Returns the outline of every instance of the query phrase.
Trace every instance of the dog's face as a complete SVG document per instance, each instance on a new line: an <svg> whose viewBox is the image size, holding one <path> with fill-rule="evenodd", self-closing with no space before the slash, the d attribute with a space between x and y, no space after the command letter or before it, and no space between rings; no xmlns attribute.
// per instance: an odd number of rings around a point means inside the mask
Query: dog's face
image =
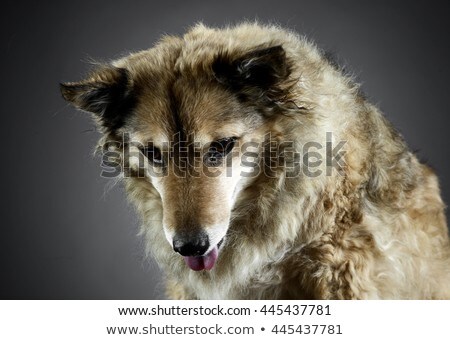
<svg viewBox="0 0 450 340"><path fill-rule="evenodd" d="M174 250L182 255L192 270L212 269L229 225L231 213L236 199L248 179L241 174L251 171L241 164L241 146L258 138L262 122L260 117L250 112L243 118L241 114L244 109L237 99L219 84L212 84L180 75L171 85L172 93L164 98L144 95L147 99L136 106L134 119L128 126L130 137L136 144L145 146L141 151L145 156L147 163L145 167L148 179L160 194L163 208L163 225L166 237Z"/></svg>
<svg viewBox="0 0 450 340"><path fill-rule="evenodd" d="M240 193L252 180L252 174L259 165L259 150L272 119L276 98L282 94L283 82L287 81L290 72L283 48L279 46L259 48L233 55L223 52L213 53L209 60L198 63L182 55L178 46L170 50L166 46L133 55L96 71L91 77L82 82L63 84L62 91L64 98L79 108L93 113L107 140L118 141L125 133L129 141L127 145L128 157L123 151L125 143L119 147L123 154L122 161L128 162L133 174L144 176L146 181L159 192L163 209L163 227L167 239L175 251L181 254L191 270L213 269L221 245L227 233L233 208ZM243 152L254 157L246 162L242 162Z"/></svg>

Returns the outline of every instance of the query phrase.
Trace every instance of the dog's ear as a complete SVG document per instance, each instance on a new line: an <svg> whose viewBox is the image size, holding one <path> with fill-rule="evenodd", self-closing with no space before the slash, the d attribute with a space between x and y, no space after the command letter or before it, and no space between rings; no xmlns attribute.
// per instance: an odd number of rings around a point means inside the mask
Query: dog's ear
<svg viewBox="0 0 450 340"><path fill-rule="evenodd" d="M275 95L279 90L279 86L283 81L287 80L290 74L290 68L285 51L281 45L271 47L258 49L249 52L242 56L234 57L227 53L220 53L213 63L212 68L215 78L220 82L230 87L235 90L248 90L253 89L257 90L255 94L259 94L263 93Z"/></svg>
<svg viewBox="0 0 450 340"><path fill-rule="evenodd" d="M126 117L131 111L135 103L135 98L132 84L127 70L122 68L107 66L96 71L89 77L85 80L78 82L60 84L61 93L64 99L72 104L77 108L94 114L101 126L108 132L112 132L121 127L124 123Z"/></svg>

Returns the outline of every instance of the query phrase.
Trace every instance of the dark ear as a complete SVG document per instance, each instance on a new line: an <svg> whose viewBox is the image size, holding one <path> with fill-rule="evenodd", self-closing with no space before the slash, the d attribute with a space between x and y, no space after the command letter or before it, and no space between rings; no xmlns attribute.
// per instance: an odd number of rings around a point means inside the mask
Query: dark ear
<svg viewBox="0 0 450 340"><path fill-rule="evenodd" d="M227 85L236 90L254 88L259 90L259 93L263 92L275 94L278 85L279 85L290 76L290 68L287 60L285 51L282 46L278 45L273 47L258 49L250 52L242 56L234 57L226 53L220 54L214 62L212 67L215 77L222 83Z"/></svg>
<svg viewBox="0 0 450 340"><path fill-rule="evenodd" d="M60 84L61 93L64 99L72 104L79 109L93 113L98 119L102 127L111 132L121 127L124 123L126 117L131 111L135 103L132 86L129 75L126 69L113 67L104 67L94 73L87 79L80 82Z"/></svg>

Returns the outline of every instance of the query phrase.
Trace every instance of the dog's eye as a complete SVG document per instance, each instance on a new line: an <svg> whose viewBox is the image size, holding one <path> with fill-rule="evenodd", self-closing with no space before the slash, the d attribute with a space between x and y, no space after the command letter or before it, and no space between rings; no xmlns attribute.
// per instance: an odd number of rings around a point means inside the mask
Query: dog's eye
<svg viewBox="0 0 450 340"><path fill-rule="evenodd" d="M149 161L153 163L154 166L162 166L164 163L163 156L161 150L155 147L151 146L145 148L143 153L144 153L149 160Z"/></svg>
<svg viewBox="0 0 450 340"><path fill-rule="evenodd" d="M225 138L212 142L207 152L204 157L204 161L205 165L210 166L218 166L221 164L222 160L233 148L235 144L237 137L231 137L229 138Z"/></svg>

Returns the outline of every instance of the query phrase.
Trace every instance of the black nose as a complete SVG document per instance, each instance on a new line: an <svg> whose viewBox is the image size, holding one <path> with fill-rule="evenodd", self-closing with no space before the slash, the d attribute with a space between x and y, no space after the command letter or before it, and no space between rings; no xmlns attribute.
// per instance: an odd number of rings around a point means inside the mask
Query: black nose
<svg viewBox="0 0 450 340"><path fill-rule="evenodd" d="M209 247L209 242L208 235L203 232L197 232L195 233L181 233L176 235L173 239L173 249L177 252L183 256L200 256L205 254Z"/></svg>

